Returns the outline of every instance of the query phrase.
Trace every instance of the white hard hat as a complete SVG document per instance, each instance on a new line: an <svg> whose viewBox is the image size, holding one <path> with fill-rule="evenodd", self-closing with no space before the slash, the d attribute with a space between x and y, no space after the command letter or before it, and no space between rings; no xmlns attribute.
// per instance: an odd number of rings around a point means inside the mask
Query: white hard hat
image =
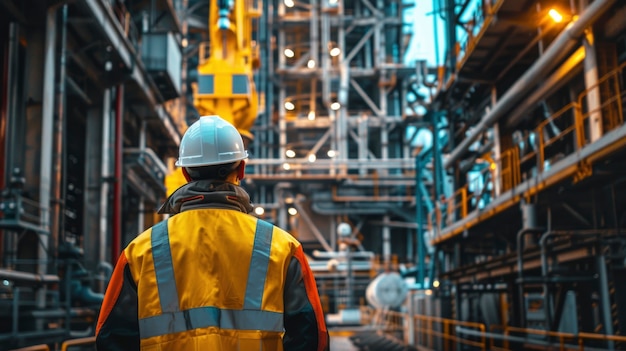
<svg viewBox="0 0 626 351"><path fill-rule="evenodd" d="M179 157L175 165L181 167L198 167L230 163L245 159L249 156L244 147L242 137L234 126L218 116L204 116L190 126L185 133L180 143L179 153Z"/></svg>

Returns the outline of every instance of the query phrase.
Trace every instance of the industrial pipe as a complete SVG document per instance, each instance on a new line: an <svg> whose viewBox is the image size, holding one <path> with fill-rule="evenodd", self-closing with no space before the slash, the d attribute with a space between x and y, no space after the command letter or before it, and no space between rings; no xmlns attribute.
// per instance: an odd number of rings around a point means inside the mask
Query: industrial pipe
<svg viewBox="0 0 626 351"><path fill-rule="evenodd" d="M522 75L516 82L502 97L489 113L483 117L470 135L465 138L450 154L444 162L444 169L450 168L467 151L471 144L479 138L485 130L493 125L511 109L544 77L578 44L578 40L583 34L586 28L601 16L614 4L616 0L596 0L583 12L579 19L566 27L531 68Z"/></svg>
<svg viewBox="0 0 626 351"><path fill-rule="evenodd" d="M117 86L116 93L115 120L115 128L114 163L113 203L113 215L112 213L113 222L111 246L111 262L115 265L121 250L121 243L122 223L121 219L122 213L122 169L123 155L122 151L123 141L122 127L123 121L123 102L124 86L121 84Z"/></svg>

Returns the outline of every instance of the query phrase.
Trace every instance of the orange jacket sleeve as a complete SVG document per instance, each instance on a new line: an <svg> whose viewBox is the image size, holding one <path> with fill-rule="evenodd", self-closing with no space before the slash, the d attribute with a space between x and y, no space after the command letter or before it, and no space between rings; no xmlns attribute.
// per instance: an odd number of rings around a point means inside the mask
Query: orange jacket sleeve
<svg viewBox="0 0 626 351"><path fill-rule="evenodd" d="M285 334L283 342L285 351L329 351L329 337L315 280L305 256L300 245L296 251L288 267L284 297L285 309Z"/></svg>

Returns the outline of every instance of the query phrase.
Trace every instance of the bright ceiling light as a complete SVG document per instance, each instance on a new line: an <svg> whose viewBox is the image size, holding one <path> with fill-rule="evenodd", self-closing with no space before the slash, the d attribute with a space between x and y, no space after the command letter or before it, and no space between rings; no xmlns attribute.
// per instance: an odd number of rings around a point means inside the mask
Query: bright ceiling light
<svg viewBox="0 0 626 351"><path fill-rule="evenodd" d="M333 47L329 52L330 56L335 57L340 55L341 53L341 49L337 47Z"/></svg>
<svg viewBox="0 0 626 351"><path fill-rule="evenodd" d="M295 105L294 103L290 101L286 101L284 105L286 110L287 110L291 111L295 109Z"/></svg>
<svg viewBox="0 0 626 351"><path fill-rule="evenodd" d="M308 161L311 162L311 163L316 161L316 155L314 154L310 154L308 157Z"/></svg>
<svg viewBox="0 0 626 351"><path fill-rule="evenodd" d="M311 69L315 68L316 64L314 60L313 61L312 59L307 62L307 66L310 70Z"/></svg>
<svg viewBox="0 0 626 351"><path fill-rule="evenodd" d="M308 119L312 121L315 120L316 116L315 111L310 111L308 114Z"/></svg>
<svg viewBox="0 0 626 351"><path fill-rule="evenodd" d="M548 13L554 22L559 23L563 21L563 16L555 9L550 9Z"/></svg>
<svg viewBox="0 0 626 351"><path fill-rule="evenodd" d="M295 2L292 0L284 0L284 2L285 6L290 7L290 8L295 6Z"/></svg>
<svg viewBox="0 0 626 351"><path fill-rule="evenodd" d="M327 157L334 158L336 155L336 151L334 150L328 150L327 155L329 156Z"/></svg>
<svg viewBox="0 0 626 351"><path fill-rule="evenodd" d="M295 216L298 212L296 208L291 207L288 209L288 213L293 216Z"/></svg>
<svg viewBox="0 0 626 351"><path fill-rule="evenodd" d="M288 163L284 163L282 167L283 167L284 170L290 170L291 168L290 164Z"/></svg>
<svg viewBox="0 0 626 351"><path fill-rule="evenodd" d="M334 110L339 110L341 108L341 104L338 102L333 102L330 106L331 109Z"/></svg>
<svg viewBox="0 0 626 351"><path fill-rule="evenodd" d="M258 216L263 215L265 211L263 207L256 207L254 211Z"/></svg>
<svg viewBox="0 0 626 351"><path fill-rule="evenodd" d="M292 158L296 156L296 152L294 150L290 149L286 151L285 154L287 157Z"/></svg>
<svg viewBox="0 0 626 351"><path fill-rule="evenodd" d="M295 52L291 49L288 48L284 50L284 55L289 58L293 58L295 56Z"/></svg>

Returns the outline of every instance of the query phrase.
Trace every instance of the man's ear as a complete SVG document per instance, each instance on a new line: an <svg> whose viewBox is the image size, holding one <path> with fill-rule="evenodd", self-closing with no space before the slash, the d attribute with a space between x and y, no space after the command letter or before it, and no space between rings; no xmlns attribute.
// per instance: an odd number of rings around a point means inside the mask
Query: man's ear
<svg viewBox="0 0 626 351"><path fill-rule="evenodd" d="M239 180L240 180L244 179L245 175L245 160L242 160L238 166L237 171L237 176Z"/></svg>
<svg viewBox="0 0 626 351"><path fill-rule="evenodd" d="M185 178L187 182L191 182L192 180L192 179L189 175L185 167L183 167L182 170L183 175Z"/></svg>

